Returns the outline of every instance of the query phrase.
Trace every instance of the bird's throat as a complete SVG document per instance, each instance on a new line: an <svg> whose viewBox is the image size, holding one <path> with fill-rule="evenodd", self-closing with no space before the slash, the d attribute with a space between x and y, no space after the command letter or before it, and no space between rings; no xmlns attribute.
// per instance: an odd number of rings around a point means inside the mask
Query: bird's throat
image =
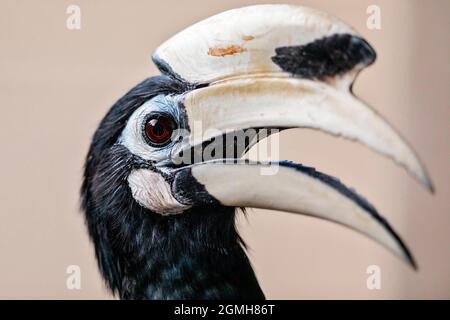
<svg viewBox="0 0 450 320"><path fill-rule="evenodd" d="M128 299L264 299L263 295L235 227L235 208L227 207L213 207L201 209L192 209L181 214L167 217L163 217L156 214L135 214L132 219L143 219L140 224L134 222L128 223L128 226L136 226L135 230L127 228L129 233L127 240L128 245L120 248L114 258L115 264L119 266L120 288L117 290L121 298Z"/></svg>

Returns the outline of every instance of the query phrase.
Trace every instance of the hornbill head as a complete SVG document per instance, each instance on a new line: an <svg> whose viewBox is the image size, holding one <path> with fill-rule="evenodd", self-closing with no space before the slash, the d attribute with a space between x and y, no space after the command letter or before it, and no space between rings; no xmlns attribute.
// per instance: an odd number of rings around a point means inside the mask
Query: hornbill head
<svg viewBox="0 0 450 320"><path fill-rule="evenodd" d="M189 27L164 43L154 52L153 60L163 74L146 80L131 90L113 106L96 131L87 159L82 194L90 234L94 241L100 268L110 287L124 297L167 297L168 272L175 277L185 268L204 269L203 278L214 273L218 278L212 252L221 252L232 261L233 246L241 243L234 227L234 208L245 207L271 209L314 216L350 227L372 238L415 268L415 263L408 249L389 225L366 200L334 178L309 167L290 162L254 162L240 159L251 146L278 130L294 128L311 128L360 142L375 151L394 160L431 191L432 186L426 172L411 147L381 116L352 94L351 86L359 72L375 61L375 51L352 28L327 14L303 7L284 5L259 5L224 12ZM208 297L193 293L204 287L192 285L188 290L185 284L169 297ZM190 256L187 268L180 260L180 256ZM227 278L228 291L233 291L233 279ZM197 251L202 252L202 261L193 259ZM274 168L274 174L264 173L264 169ZM178 270L169 269L174 265L179 266Z"/></svg>

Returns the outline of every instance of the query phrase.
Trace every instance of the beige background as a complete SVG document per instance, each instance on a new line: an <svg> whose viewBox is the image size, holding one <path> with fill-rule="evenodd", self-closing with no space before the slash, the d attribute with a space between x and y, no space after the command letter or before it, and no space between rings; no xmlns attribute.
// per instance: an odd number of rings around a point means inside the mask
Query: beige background
<svg viewBox="0 0 450 320"><path fill-rule="evenodd" d="M84 157L97 123L112 104L132 86L157 72L150 60L152 50L174 33L199 20L229 8L263 2L238 0L226 1L149 1L32 1L2 0L0 7L0 127L1 147L0 186L0 298L110 298L101 280L78 206L78 193ZM346 1L324 0L308 1L290 1L326 10L348 22L363 34L376 49L379 57L376 64L361 74L354 91L390 120L414 146L428 168L437 190L434 196L430 195L402 170L386 159L357 144L307 130L282 133L281 157L315 166L321 170L335 175L367 197L388 219L409 245L418 260L420 271L415 273L378 245L354 232L324 221L278 212L251 211L247 220L240 219L240 229L251 248L250 255L267 298L307 299L312 298L450 298L450 151L450 99L449 40L450 2L446 0ZM66 9L69 4L79 4L82 11L82 29L77 31L66 30ZM82 291L66 290L66 267L73 264L80 265L82 272ZM366 287L366 267L372 264L380 265L382 273L382 290L369 291ZM382 11L382 30L366 29L366 9L369 4L378 4Z"/></svg>

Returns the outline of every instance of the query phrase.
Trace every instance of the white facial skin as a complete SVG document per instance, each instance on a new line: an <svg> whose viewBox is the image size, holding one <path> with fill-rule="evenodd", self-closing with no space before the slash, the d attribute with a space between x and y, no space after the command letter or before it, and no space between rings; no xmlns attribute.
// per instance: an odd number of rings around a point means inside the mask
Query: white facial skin
<svg viewBox="0 0 450 320"><path fill-rule="evenodd" d="M178 150L181 143L173 137L171 142L165 146L159 147L150 145L146 139L144 130L146 120L150 114L157 113L163 113L171 115L177 124L182 123L182 116L180 110L177 106L177 99L173 97L160 95L146 102L134 112L128 121L119 139L119 143L127 148L132 154L150 162L161 171L164 171L164 166L160 165L170 159L172 150ZM127 179L134 198L139 204L146 208L163 215L173 214L177 214L191 207L180 203L173 197L170 186L160 172L147 169L138 169L132 171Z"/></svg>
<svg viewBox="0 0 450 320"><path fill-rule="evenodd" d="M178 124L180 121L181 117L179 109L177 106L177 99L174 97L159 95L146 102L135 111L129 119L119 139L119 143L127 148L133 154L145 160L157 163L169 159L172 150L177 143L172 138L172 142L162 147L154 147L149 144L144 137L145 133L143 131L145 123L144 123L149 114L156 113L161 113L170 114Z"/></svg>
<svg viewBox="0 0 450 320"><path fill-rule="evenodd" d="M172 194L171 187L169 184L160 173L147 169L138 169L131 172L128 178L128 184L131 189L133 197L140 205L162 215L178 214L191 207L190 205L182 204L175 199Z"/></svg>

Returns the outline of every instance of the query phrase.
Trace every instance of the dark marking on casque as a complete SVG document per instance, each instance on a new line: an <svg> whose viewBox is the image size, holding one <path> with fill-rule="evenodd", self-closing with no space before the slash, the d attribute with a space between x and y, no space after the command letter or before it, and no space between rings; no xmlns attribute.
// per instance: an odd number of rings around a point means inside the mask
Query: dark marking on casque
<svg viewBox="0 0 450 320"><path fill-rule="evenodd" d="M181 83L185 87L185 91L193 90L199 88L204 87L208 85L208 83L194 83L190 82L183 78L177 73L176 73L168 63L155 54L152 55L152 60L153 62L161 73L166 76Z"/></svg>
<svg viewBox="0 0 450 320"><path fill-rule="evenodd" d="M310 79L317 79L321 80L325 78L343 74L351 70L358 65L368 66L376 60L376 54L372 47L362 38L348 34L337 34L332 36L322 38L307 44L298 46L291 46L275 48L276 55L272 57L272 61L280 67L283 71L288 72L295 76Z"/></svg>
<svg viewBox="0 0 450 320"><path fill-rule="evenodd" d="M186 89L187 90L185 91L192 90L198 87L198 85L193 83L191 83L182 78L179 74L175 72L169 64L164 60L159 57L155 54L152 55L152 60L153 62L161 73L166 76L183 84L183 85Z"/></svg>

